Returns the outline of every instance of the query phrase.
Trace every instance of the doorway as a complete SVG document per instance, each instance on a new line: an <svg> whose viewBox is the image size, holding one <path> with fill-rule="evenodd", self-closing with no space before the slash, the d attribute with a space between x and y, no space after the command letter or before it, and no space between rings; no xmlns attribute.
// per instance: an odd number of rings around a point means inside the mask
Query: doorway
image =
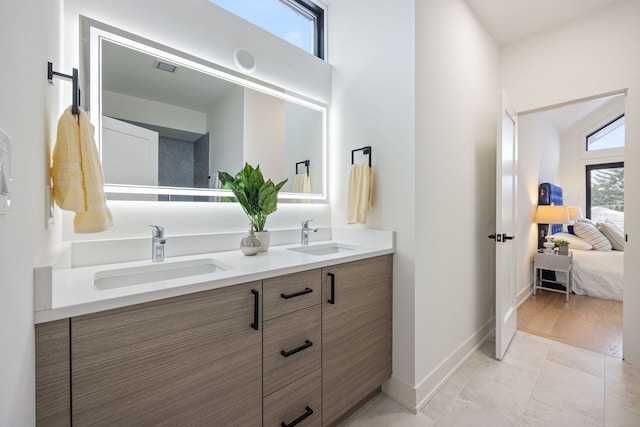
<svg viewBox="0 0 640 427"><path fill-rule="evenodd" d="M537 226L532 220L537 204L537 185L547 181L563 188L563 205L579 207L585 218L593 215L592 208L597 205L597 211L611 216L613 222L624 228L624 199L609 204L602 203L603 197L595 201L593 196L596 192L601 196L602 185L596 188L594 184L602 183L603 179L593 181L594 177L603 178L602 174L592 175L599 165L619 165L624 163L624 146L606 147L601 150L588 145L594 134L624 116L625 94L618 94L536 111L519 115L519 147L521 159L529 160L520 162L518 173L520 197L518 227L521 238L517 250L519 263L518 284L529 284L519 289L518 329L618 358L622 358L622 295L608 295L592 294L581 287L576 292L587 295L571 295L570 301L566 303L563 295L545 291L540 292L535 297L531 296L530 286L532 282L531 259L537 247ZM591 261L579 260L582 254L574 252L574 277L580 265ZM604 178L612 180L617 171L606 171ZM619 257L620 271L623 265L622 252L613 255ZM593 286L607 286L606 279L603 283L593 282ZM607 255L590 251L589 255ZM596 222L606 220L601 217Z"/></svg>

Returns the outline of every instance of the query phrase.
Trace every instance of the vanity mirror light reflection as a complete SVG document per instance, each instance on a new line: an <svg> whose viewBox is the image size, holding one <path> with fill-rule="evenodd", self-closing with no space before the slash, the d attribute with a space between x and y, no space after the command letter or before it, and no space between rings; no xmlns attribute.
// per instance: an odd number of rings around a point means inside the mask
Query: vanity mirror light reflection
<svg viewBox="0 0 640 427"><path fill-rule="evenodd" d="M234 174L247 162L255 166L259 164L264 175L276 182L288 179L278 197L284 200L326 200L326 106L322 104L234 71L83 17L81 23L83 44L82 49L81 76L89 76L83 87L85 96L89 98L89 116L96 129L96 138L102 158L107 198L118 200L203 201L220 201L222 196L230 196L230 191L220 189L217 172L222 171ZM308 173L311 190L294 192L295 175Z"/></svg>

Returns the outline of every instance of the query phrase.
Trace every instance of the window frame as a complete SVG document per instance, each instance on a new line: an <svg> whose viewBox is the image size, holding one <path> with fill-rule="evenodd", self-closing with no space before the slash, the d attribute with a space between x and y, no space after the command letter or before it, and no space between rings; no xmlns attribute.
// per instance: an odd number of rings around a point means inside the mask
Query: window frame
<svg viewBox="0 0 640 427"><path fill-rule="evenodd" d="M591 197L591 172L595 170L605 169L624 168L624 161L618 161L616 162L612 162L593 164L587 164L585 167L586 193L586 201L585 205L586 215L587 218L591 218L591 204L592 206Z"/></svg>
<svg viewBox="0 0 640 427"><path fill-rule="evenodd" d="M313 32L314 41L313 42L313 54L324 61L326 55L325 48L325 10L317 4L310 0L278 0L284 5L291 8L295 11L304 15L314 23Z"/></svg>
<svg viewBox="0 0 640 427"><path fill-rule="evenodd" d="M621 113L623 114L618 115L593 131L588 133L585 137L584 143L585 143L584 149L588 153L601 152L605 152L609 150L615 150L624 149L625 145L621 147L605 148L606 149L590 150L589 147L589 138L594 135L603 130L617 121L625 117L625 113Z"/></svg>

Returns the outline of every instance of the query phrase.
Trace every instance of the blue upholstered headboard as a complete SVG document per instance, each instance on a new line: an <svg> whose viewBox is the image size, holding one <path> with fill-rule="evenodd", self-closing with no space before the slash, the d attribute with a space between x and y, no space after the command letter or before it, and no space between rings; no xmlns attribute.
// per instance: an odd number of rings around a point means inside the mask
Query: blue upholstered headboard
<svg viewBox="0 0 640 427"><path fill-rule="evenodd" d="M539 183L538 201L538 205L563 205L563 193L561 187L548 183ZM545 224L538 224L538 249L543 248L543 246L549 225ZM563 231L563 226L559 224L552 224L551 234Z"/></svg>

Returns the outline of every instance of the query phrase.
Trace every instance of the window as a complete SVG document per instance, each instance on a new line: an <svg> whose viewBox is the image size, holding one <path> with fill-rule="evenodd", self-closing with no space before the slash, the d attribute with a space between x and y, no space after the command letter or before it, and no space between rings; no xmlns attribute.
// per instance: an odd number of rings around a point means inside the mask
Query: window
<svg viewBox="0 0 640 427"><path fill-rule="evenodd" d="M209 1L289 42L324 60L324 10L309 0L209 0Z"/></svg>
<svg viewBox="0 0 640 427"><path fill-rule="evenodd" d="M610 122L586 136L586 150L591 151L625 147L625 118L623 114Z"/></svg>
<svg viewBox="0 0 640 427"><path fill-rule="evenodd" d="M611 163L591 165L586 165L586 191L587 197L586 216L597 222L611 221L624 228L624 162Z"/></svg>

